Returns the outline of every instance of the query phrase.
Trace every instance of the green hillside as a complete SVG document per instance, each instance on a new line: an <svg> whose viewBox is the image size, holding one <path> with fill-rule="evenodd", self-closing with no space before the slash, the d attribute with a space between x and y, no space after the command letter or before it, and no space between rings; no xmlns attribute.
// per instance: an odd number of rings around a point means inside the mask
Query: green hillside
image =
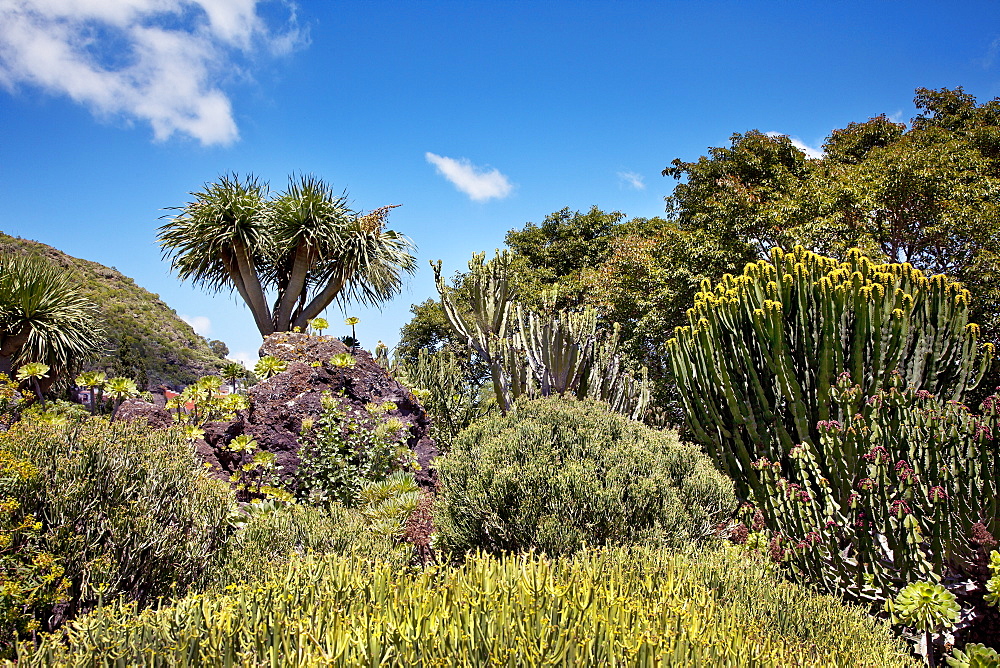
<svg viewBox="0 0 1000 668"><path fill-rule="evenodd" d="M209 347L205 339L199 335L156 295L140 287L130 278L113 269L91 261L75 258L45 244L0 233L0 254L21 253L41 256L73 273L84 294L96 302L103 318L109 344L102 356L88 367L134 378L141 387L187 385L203 375L214 372L221 360Z"/></svg>

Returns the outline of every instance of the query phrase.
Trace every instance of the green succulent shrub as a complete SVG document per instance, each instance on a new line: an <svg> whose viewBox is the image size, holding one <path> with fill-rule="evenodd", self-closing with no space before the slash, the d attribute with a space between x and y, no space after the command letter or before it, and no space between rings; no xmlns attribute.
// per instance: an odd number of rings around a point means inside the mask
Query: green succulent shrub
<svg viewBox="0 0 1000 668"><path fill-rule="evenodd" d="M211 565L205 569L202 587L218 589L242 582L257 582L278 574L297 556L305 554L341 554L356 560L369 562L376 560L403 568L410 560L410 551L393 536L372 530L371 523L361 510L347 508L339 504L332 504L322 509L302 504L265 501L247 505L233 520L239 528L212 557Z"/></svg>
<svg viewBox="0 0 1000 668"><path fill-rule="evenodd" d="M979 327L969 323L969 292L941 274L930 278L907 264L876 264L853 249L844 263L797 248L791 252L773 249L770 260L748 264L740 277L726 276L715 287L706 280L687 314L690 325L677 328L667 347L689 429L736 484L739 495L762 506L768 491L753 485L752 463L763 457L787 467L791 448L805 442L816 449L817 463L824 475L832 480L827 457L833 454L819 448L821 422L837 419L829 390L844 372L866 398L888 388L899 373L906 387L926 391L944 400L962 400L965 392L975 386L992 360L993 346L987 343L979 355Z"/></svg>
<svg viewBox="0 0 1000 668"><path fill-rule="evenodd" d="M947 657L947 665L951 668L1000 668L1000 654L994 649L987 647L980 643L971 643L965 646L964 650L955 650L952 656Z"/></svg>
<svg viewBox="0 0 1000 668"><path fill-rule="evenodd" d="M194 383L188 386L178 395L167 400L166 407L177 422L199 426L211 421L235 419L237 411L246 409L249 405L246 396L234 392L225 395L221 391L223 378L219 376L203 376ZM243 368L237 363L236 367Z"/></svg>
<svg viewBox="0 0 1000 668"><path fill-rule="evenodd" d="M14 644L18 637L25 637L42 628L39 619L55 605L65 600L69 582L64 576L65 569L53 555L44 550L41 533L43 525L33 514L24 512L18 499L24 487L39 476L39 469L26 460L18 458L8 452L0 450L0 659L12 657Z"/></svg>
<svg viewBox="0 0 1000 668"><path fill-rule="evenodd" d="M836 418L820 423L818 448L804 442L790 450L787 467L762 457L751 466L750 485L762 488L764 503L745 510L758 513L762 524L770 530L770 555L787 565L794 576L809 580L828 592L880 607L911 581L963 582L957 593L972 585L981 591L987 587L981 572L987 549L1000 533L1000 446L992 435L998 433L997 398L988 398L978 416L956 402L941 402L926 392L903 389L897 376L894 385L867 397L846 375L829 391ZM976 623L985 610L970 607L965 623ZM826 453L826 469L820 466L817 451ZM968 608L977 599L963 595L963 603Z"/></svg>
<svg viewBox="0 0 1000 668"><path fill-rule="evenodd" d="M484 665L813 667L846 666L897 668L917 665L885 625L860 611L776 578L740 550L712 551L689 556L647 546L634 549L589 550L554 560L537 555L494 557L476 554L459 567L438 567L419 572L401 572L396 565L341 555L298 559L265 581L189 597L158 609L139 613L127 603L104 607L35 646L21 645L18 667L91 665L97 659L106 665L223 667L265 665L278 667Z"/></svg>
<svg viewBox="0 0 1000 668"><path fill-rule="evenodd" d="M287 368L287 362L270 355L259 359L253 370L254 374L261 379L265 380L286 370Z"/></svg>
<svg viewBox="0 0 1000 668"><path fill-rule="evenodd" d="M40 524L37 547L57 559L70 583L58 614L39 616L44 630L73 615L119 597L145 605L163 596L178 595L199 579L209 557L224 540L228 530L226 520L235 505L227 484L208 479L191 446L175 431L153 432L135 423L109 423L103 418L56 422L24 418L0 436L0 455L23 461L39 472L0 496L10 496L18 505L18 517L33 516Z"/></svg>
<svg viewBox="0 0 1000 668"><path fill-rule="evenodd" d="M680 442L676 433L653 430L610 410L604 402L553 397L519 403L511 414L489 416L460 433L448 454L436 461L441 482L434 513L441 548L460 552L477 548L494 553L535 549L552 554L572 552L584 545L608 545L650 539L678 542L704 537L737 506L731 484L695 446Z"/></svg>
<svg viewBox="0 0 1000 668"><path fill-rule="evenodd" d="M300 464L296 471L299 496L315 503L335 501L351 506L358 505L360 491L367 483L383 481L396 470L411 470L416 466L412 451L406 447L407 425L397 418L386 418L385 414L397 407L390 402L367 405L364 412L354 410L345 402L325 391L321 397L322 412L311 428L303 433L299 452Z"/></svg>

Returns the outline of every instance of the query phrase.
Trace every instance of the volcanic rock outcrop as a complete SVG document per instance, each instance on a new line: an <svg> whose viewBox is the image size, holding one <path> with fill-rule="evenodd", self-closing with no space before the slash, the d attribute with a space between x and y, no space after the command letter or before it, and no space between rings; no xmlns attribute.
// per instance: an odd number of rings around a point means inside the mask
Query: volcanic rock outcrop
<svg viewBox="0 0 1000 668"><path fill-rule="evenodd" d="M438 453L434 441L428 436L430 424L428 416L411 392L374 361L367 351L347 348L339 339L295 333L277 333L266 338L260 350L260 356L270 355L288 363L286 370L252 387L248 392L249 408L231 423L213 423L205 426L205 441L216 451L214 463L227 470L234 466L228 453L221 448L237 435L246 434L256 440L260 448L275 454L279 475L287 481L293 480L300 461L298 453L304 420L316 420L322 413L321 396L327 390L340 400L344 409L362 415L367 404L391 402L397 407L385 414L385 418L396 417L408 426L406 443L414 452L420 468L415 475L422 486L432 487L436 476L431 462ZM349 352L356 360L354 367L338 367L328 362L335 355Z"/></svg>

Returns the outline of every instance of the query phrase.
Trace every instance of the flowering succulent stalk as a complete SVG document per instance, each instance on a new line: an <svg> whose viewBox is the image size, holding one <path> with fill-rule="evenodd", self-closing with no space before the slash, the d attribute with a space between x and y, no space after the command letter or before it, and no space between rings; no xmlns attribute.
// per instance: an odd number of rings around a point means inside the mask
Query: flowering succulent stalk
<svg viewBox="0 0 1000 668"><path fill-rule="evenodd" d="M39 383L39 379L47 378L50 370L49 366L42 363L35 362L22 365L17 371L16 376L19 381L31 383L40 404L44 404L44 397L42 394Z"/></svg>

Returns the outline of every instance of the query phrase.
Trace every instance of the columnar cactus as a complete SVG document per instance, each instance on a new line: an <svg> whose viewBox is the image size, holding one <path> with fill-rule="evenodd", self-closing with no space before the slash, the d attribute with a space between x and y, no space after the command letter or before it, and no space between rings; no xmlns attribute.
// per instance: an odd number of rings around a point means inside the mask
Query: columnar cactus
<svg viewBox="0 0 1000 668"><path fill-rule="evenodd" d="M509 316L515 293L510 280L510 256L505 250L489 261L485 261L485 253L475 253L469 263L470 313L464 313L456 304L453 292L441 275L442 262L430 263L434 270L436 284L444 311L452 327L480 357L489 369L497 400L502 411L508 411L513 399L496 351L496 342L508 334Z"/></svg>
<svg viewBox="0 0 1000 668"><path fill-rule="evenodd" d="M649 389L645 369L637 380L626 368L618 348L619 332L617 325L609 332L598 330L596 312L588 307L580 312L562 311L541 313L530 311L516 301L510 274L510 257L506 251L487 262L484 254L475 254L469 263L471 307L466 313L456 304L454 293L441 278L441 263L432 264L445 313L451 325L489 367L498 405L505 414L519 396L537 397L564 394L607 401L617 411L639 420L643 415L649 400Z"/></svg>
<svg viewBox="0 0 1000 668"><path fill-rule="evenodd" d="M992 346L987 344L979 354L977 325L968 323L969 292L940 274L929 278L908 264L876 264L853 249L844 263L797 248L791 252L773 249L770 260L748 264L740 277L726 275L714 288L707 280L688 313L689 325L676 329L676 336L668 342L671 362L691 430L738 485L741 494L750 496L751 463L763 457L786 464L789 451L798 444L819 444L818 423L831 419L830 389L845 371L864 396L871 396L886 387L897 369L907 387L925 390L943 398L957 400L976 385L992 359ZM820 471L830 477L826 451L815 450Z"/></svg>

